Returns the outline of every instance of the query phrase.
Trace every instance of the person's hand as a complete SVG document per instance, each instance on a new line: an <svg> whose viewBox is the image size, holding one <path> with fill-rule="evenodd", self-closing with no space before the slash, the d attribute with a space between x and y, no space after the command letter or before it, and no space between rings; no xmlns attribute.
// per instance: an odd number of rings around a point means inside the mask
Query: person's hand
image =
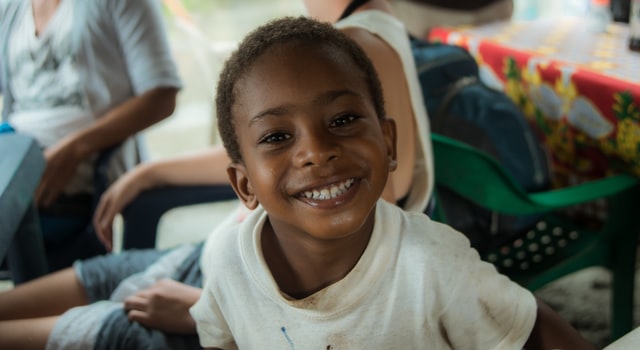
<svg viewBox="0 0 640 350"><path fill-rule="evenodd" d="M189 312L189 308L196 303L201 293L201 289L194 287L169 279L162 279L149 288L141 291L134 295L126 298L124 304L125 310L127 311L129 320L137 322L147 327L157 329L168 333L185 334L196 334L196 326L194 321Z"/></svg>
<svg viewBox="0 0 640 350"><path fill-rule="evenodd" d="M48 208L59 196L74 176L78 166L84 159L84 155L79 152L73 143L64 141L45 149L44 155L46 162L46 166L39 185L35 195L35 201L38 207Z"/></svg>
<svg viewBox="0 0 640 350"><path fill-rule="evenodd" d="M123 175L104 192L100 199L93 218L93 222L96 233L99 239L105 246L108 251L111 251L113 247L113 232L112 227L115 216L123 210L145 187L146 179L141 165Z"/></svg>

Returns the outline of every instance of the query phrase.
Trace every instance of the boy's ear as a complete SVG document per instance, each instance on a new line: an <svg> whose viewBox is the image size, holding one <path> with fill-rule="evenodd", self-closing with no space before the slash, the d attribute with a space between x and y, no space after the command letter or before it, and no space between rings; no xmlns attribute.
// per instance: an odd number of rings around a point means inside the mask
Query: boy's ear
<svg viewBox="0 0 640 350"><path fill-rule="evenodd" d="M390 171L395 171L397 167L397 159L396 146L397 140L396 125L394 120L390 118L384 118L381 122L381 126L387 150L387 153L389 168Z"/></svg>
<svg viewBox="0 0 640 350"><path fill-rule="evenodd" d="M254 192L251 184L247 175L247 171L244 165L239 163L230 163L227 168L227 173L232 187L241 201L242 201L247 208L253 210L258 206L259 202Z"/></svg>

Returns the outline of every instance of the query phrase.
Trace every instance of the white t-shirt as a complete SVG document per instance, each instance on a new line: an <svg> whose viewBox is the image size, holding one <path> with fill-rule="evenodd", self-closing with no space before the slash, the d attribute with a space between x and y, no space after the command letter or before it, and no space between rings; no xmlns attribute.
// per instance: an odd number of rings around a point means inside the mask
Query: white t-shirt
<svg viewBox="0 0 640 350"><path fill-rule="evenodd" d="M432 221L424 214L406 212L381 200L376 207L376 222L369 244L355 267L341 280L304 299L292 300L280 291L263 258L260 243L261 231L267 217L261 207L249 215L243 223L216 230L208 239L216 244L207 244L202 262L205 284L201 298L190 310L196 322L201 346L228 349L521 349L530 334L536 318L536 300L530 292L497 273L494 266L481 260L464 236L447 226Z"/></svg>
<svg viewBox="0 0 640 350"><path fill-rule="evenodd" d="M17 131L33 136L43 148L51 147L66 136L87 128L95 122L82 87L80 75L73 61L75 54L70 35L73 25L73 1L61 1L45 31L37 35L31 5L16 22L15 35L10 37L8 45L8 69L12 76L11 88L14 93L14 107L9 121ZM76 176L84 181L72 181L66 189L66 193L91 192L90 179L92 175L91 161L85 161L79 165Z"/></svg>
<svg viewBox="0 0 640 350"><path fill-rule="evenodd" d="M81 119L91 115L82 89L81 78L74 60L77 50L72 44L71 34L73 21L68 20L74 16L73 1L62 1L43 32L36 36L33 9L29 5L29 10L22 13L21 18L17 19L13 35L9 37L8 61L9 71L12 77L10 85L14 100L11 122L16 128L22 121L22 113L27 112L43 114L40 118L48 128L54 128L58 125L48 123L72 124L65 119ZM68 114L56 112L58 108L71 110L76 108L77 112ZM47 113L60 114L57 118L47 118ZM47 135L37 135L38 140L42 139L47 140ZM39 130L38 125L34 121L32 128ZM51 146L53 142L47 142L43 146Z"/></svg>

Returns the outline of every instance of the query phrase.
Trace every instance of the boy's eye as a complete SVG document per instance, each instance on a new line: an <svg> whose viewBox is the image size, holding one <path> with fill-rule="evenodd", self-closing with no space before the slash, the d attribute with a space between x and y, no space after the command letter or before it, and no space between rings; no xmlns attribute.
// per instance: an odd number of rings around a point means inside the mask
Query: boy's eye
<svg viewBox="0 0 640 350"><path fill-rule="evenodd" d="M291 138L291 135L285 133L279 132L275 132L266 135L262 138L260 139L259 143L264 143L271 144L285 141Z"/></svg>
<svg viewBox="0 0 640 350"><path fill-rule="evenodd" d="M336 127L344 126L349 124L358 119L358 116L350 114L346 115L343 115L336 118L331 122L331 126Z"/></svg>

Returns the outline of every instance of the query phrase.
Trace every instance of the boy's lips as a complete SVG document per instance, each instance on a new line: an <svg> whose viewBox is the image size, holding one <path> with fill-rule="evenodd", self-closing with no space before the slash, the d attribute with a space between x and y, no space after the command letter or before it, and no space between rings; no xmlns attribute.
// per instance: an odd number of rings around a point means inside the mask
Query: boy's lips
<svg viewBox="0 0 640 350"><path fill-rule="evenodd" d="M299 193L297 197L304 199L312 200L316 201L329 200L335 199L339 197L349 190L354 184L357 180L355 178L351 178L346 180L322 186L315 188L305 190Z"/></svg>

